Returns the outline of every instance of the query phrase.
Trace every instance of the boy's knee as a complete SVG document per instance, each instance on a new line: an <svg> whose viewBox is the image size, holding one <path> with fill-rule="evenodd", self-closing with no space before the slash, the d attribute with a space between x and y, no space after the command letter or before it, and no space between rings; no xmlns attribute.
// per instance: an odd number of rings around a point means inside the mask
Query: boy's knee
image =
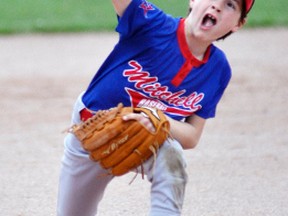
<svg viewBox="0 0 288 216"><path fill-rule="evenodd" d="M176 178L183 181L185 183L187 182L186 163L186 162L184 158L183 151L173 147L169 147L164 153L164 155L163 160L165 161L165 165L169 174L175 178Z"/></svg>

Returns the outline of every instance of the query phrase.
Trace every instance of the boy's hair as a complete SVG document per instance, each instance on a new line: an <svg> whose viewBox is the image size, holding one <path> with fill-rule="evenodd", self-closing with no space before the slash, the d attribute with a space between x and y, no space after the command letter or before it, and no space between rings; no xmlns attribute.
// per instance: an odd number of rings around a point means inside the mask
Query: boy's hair
<svg viewBox="0 0 288 216"><path fill-rule="evenodd" d="M246 5L246 1L244 0L242 0L242 7L240 19L239 18L239 23L243 23L244 22L246 17L247 17ZM223 36L217 39L217 41L222 40L223 40L233 33L231 30L230 32L229 32ZM188 14L189 16L190 12L191 14L192 8L189 7Z"/></svg>

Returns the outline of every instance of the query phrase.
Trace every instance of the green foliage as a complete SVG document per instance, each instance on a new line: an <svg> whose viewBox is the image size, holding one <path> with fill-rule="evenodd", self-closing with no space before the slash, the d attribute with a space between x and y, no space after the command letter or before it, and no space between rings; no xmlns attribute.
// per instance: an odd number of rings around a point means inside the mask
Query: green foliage
<svg viewBox="0 0 288 216"><path fill-rule="evenodd" d="M113 10L110 0L24 0L0 0L0 33L15 33L38 32L73 32L114 30L116 23L116 16ZM252 27L265 26L288 26L288 5L286 0L269 1L261 0L256 0L255 6L249 15L248 26ZM174 16L184 16L187 14L188 4L189 0L150 0L155 4L168 13L172 14Z"/></svg>

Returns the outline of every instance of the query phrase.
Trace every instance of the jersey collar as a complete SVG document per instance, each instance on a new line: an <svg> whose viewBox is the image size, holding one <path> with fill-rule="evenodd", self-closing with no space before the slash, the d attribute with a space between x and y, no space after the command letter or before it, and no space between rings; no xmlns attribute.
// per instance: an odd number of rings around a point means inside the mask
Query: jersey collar
<svg viewBox="0 0 288 216"><path fill-rule="evenodd" d="M180 69L174 77L171 82L175 87L179 86L191 71L192 71L193 67L199 67L207 62L209 59L211 47L210 45L205 53L203 60L198 60L190 51L186 40L184 28L184 23L185 19L181 19L178 27L177 34L178 41L181 52L185 59L184 63Z"/></svg>
<svg viewBox="0 0 288 216"><path fill-rule="evenodd" d="M185 58L186 59L194 62L198 64L197 65L201 66L201 65L206 63L209 59L211 46L209 46L204 55L204 56L203 60L198 60L190 51L189 47L187 43L184 28L185 24L185 19L181 19L178 28L177 33L178 41L182 54Z"/></svg>

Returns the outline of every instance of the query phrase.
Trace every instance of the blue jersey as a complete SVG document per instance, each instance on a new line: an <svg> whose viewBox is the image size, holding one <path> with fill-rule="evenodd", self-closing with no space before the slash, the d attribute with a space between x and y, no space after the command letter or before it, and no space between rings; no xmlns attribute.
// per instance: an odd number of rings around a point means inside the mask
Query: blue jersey
<svg viewBox="0 0 288 216"><path fill-rule="evenodd" d="M118 19L118 24L116 30L119 34L119 40L111 53L95 75L82 98L84 104L91 110L107 109L116 106L120 101L126 106L140 107L144 106L160 108L164 113L177 120L183 119L195 114L205 119L210 118L215 116L216 107L231 77L231 70L228 62L223 52L212 44L205 53L204 59L200 61L193 56L189 50L185 37L184 30L184 19L180 18L175 18L166 14L154 5L149 3L144 0L133 0L126 10L122 17Z"/></svg>

